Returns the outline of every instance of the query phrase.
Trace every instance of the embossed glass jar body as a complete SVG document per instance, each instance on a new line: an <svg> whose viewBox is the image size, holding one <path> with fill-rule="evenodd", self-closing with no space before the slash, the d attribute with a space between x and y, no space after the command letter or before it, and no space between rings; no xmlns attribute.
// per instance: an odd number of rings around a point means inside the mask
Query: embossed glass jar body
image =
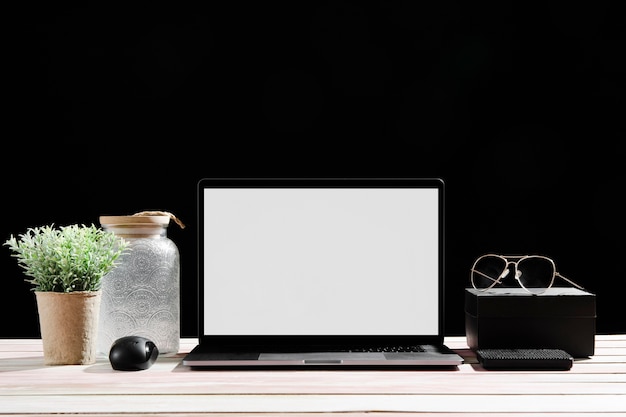
<svg viewBox="0 0 626 417"><path fill-rule="evenodd" d="M180 290L180 260L178 248L167 236L167 228L170 220L168 216L100 216L100 223L105 230L111 231L127 240L130 248L119 258L117 266L102 279L102 296L98 332L98 354L108 355L112 342L123 336L142 336L154 341L161 355L172 355L178 353L180 336L180 314L179 310Z"/></svg>

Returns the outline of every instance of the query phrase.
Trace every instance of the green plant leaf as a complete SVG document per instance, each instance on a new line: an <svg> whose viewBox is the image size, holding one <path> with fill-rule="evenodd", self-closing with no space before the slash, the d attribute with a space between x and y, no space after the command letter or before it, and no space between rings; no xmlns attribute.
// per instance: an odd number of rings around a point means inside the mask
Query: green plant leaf
<svg viewBox="0 0 626 417"><path fill-rule="evenodd" d="M57 227L53 224L40 227L28 228L26 232L15 237L11 235L3 244L9 248L27 277L25 281L33 285L33 291L74 292L72 291L93 291L101 289L101 278L117 266L116 262L122 253L129 249L129 242L111 232L106 231L93 225L73 225Z"/></svg>

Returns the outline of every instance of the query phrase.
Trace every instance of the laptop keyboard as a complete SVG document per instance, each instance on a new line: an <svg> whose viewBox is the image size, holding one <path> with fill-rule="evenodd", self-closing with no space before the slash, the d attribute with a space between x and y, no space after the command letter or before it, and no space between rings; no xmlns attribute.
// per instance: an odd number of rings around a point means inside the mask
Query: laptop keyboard
<svg viewBox="0 0 626 417"><path fill-rule="evenodd" d="M384 346L368 348L360 348L350 350L353 352L381 352L385 353L392 352L424 352L425 350L423 346L419 345L414 345L412 346Z"/></svg>

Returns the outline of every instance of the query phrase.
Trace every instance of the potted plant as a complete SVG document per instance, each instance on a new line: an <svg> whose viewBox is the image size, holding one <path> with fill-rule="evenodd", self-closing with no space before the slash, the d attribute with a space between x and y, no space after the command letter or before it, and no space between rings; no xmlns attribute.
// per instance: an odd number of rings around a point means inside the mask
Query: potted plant
<svg viewBox="0 0 626 417"><path fill-rule="evenodd" d="M101 279L116 266L116 261L128 247L128 242L112 233L92 225L88 226L79 224L57 227L53 225L31 228L16 238L12 235L2 244L9 248L26 276L25 281L31 283L36 297L44 355L46 365L87 364L95 363L96 358L97 331L101 294Z"/></svg>

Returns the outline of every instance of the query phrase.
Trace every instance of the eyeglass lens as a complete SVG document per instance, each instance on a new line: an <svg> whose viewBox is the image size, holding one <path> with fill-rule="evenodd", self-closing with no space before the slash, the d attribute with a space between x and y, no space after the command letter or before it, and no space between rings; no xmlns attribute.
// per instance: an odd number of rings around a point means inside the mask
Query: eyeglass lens
<svg viewBox="0 0 626 417"><path fill-rule="evenodd" d="M518 261L517 266L518 283L529 291L535 293L540 293L551 286L553 281L555 272L553 263L548 259L541 257L526 257ZM496 256L484 256L476 261L473 268L471 277L473 286L478 289L486 289L493 286L506 270L509 267L513 268L513 265L508 265L506 259ZM510 286L516 285L512 282Z"/></svg>
<svg viewBox="0 0 626 417"><path fill-rule="evenodd" d="M476 261L473 267L471 277L473 286L477 289L486 289L494 285L502 273L506 270L507 262L502 258L494 256L483 256Z"/></svg>
<svg viewBox="0 0 626 417"><path fill-rule="evenodd" d="M517 263L518 276L520 284L531 292L541 292L551 286L554 278L554 265L548 259L541 257L528 257L521 260Z"/></svg>

